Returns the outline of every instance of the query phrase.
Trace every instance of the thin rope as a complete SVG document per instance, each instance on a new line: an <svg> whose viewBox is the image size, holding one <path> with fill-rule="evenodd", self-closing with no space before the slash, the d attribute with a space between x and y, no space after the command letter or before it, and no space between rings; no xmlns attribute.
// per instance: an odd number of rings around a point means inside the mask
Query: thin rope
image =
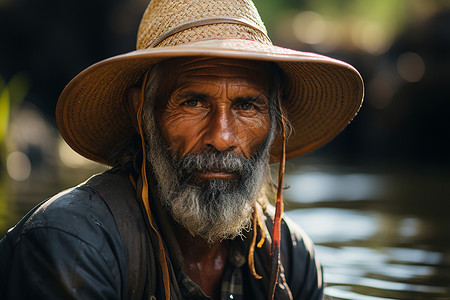
<svg viewBox="0 0 450 300"><path fill-rule="evenodd" d="M142 150L142 158L141 175L143 183L142 192L142 200L146 210L148 220L150 225L152 229L156 235L158 240L159 250L159 256L158 256L162 271L163 278L163 282L165 294L165 299L170 300L170 280L164 247L162 239L160 235L156 229L153 224L151 211L150 208L148 196L148 183L146 169L146 159L145 140L144 138L141 120L143 110L145 95L145 89L149 71L147 71L144 78L141 90L141 99L137 115L138 120L139 132L141 138Z"/></svg>
<svg viewBox="0 0 450 300"><path fill-rule="evenodd" d="M262 236L260 240L257 245L258 248L261 248L265 241L266 235L266 234L265 230L262 224L262 222L259 217L259 215L257 215L257 222L259 226L262 233Z"/></svg>
<svg viewBox="0 0 450 300"><path fill-rule="evenodd" d="M248 257L248 262L251 274L256 279L262 279L262 275L261 277L256 271L254 261L254 253L257 235L258 224L256 224L260 221L258 216L257 207L256 203L255 202L254 209L252 219L252 231L253 229L252 241L250 245ZM259 245L260 243L262 247L262 245L261 241L257 244Z"/></svg>
<svg viewBox="0 0 450 300"><path fill-rule="evenodd" d="M271 253L272 257L269 290L268 299L274 299L275 289L277 284L280 267L280 253L281 231L281 218L283 211L283 196L282 192L283 186L283 180L285 168L286 152L286 133L285 122L283 113L281 113L281 118L282 126L281 130L282 138L282 145L280 163L279 168L278 181L276 201L275 205L276 209L275 214L273 225L272 242L272 246ZM278 95L278 103L280 110L282 109L281 102L281 95Z"/></svg>
<svg viewBox="0 0 450 300"><path fill-rule="evenodd" d="M270 40L266 33L260 29L257 25L252 24L247 20L243 18L231 17L225 16L223 17L215 17L205 18L193 21L182 23L175 27L161 34L152 42L150 47L155 47L167 38L175 34L188 29L200 26L212 25L221 24L235 24L247 26L252 28L260 33L270 41Z"/></svg>

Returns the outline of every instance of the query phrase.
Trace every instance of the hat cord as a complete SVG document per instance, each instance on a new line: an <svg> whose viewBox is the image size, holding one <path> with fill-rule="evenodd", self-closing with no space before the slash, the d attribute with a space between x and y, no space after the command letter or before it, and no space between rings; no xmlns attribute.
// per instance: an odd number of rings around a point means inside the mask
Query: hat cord
<svg viewBox="0 0 450 300"><path fill-rule="evenodd" d="M269 288L268 299L274 299L275 288L277 283L281 261L280 255L281 235L281 218L283 211L283 196L282 192L283 188L283 181L285 169L286 151L285 152L286 144L286 126L283 113L281 113L281 120L282 126L281 130L282 138L282 145L280 162L279 167L278 182L275 206L276 207L272 232L271 261L271 266L269 282ZM259 279L263 278L256 272L254 261L254 255L257 233L257 227L260 226L262 232L262 236L256 247L261 248L265 240L265 232L258 214L256 202L255 202L252 219L252 226L253 234L248 256L248 264L252 275L255 279ZM278 94L278 104L281 110L281 96Z"/></svg>
<svg viewBox="0 0 450 300"><path fill-rule="evenodd" d="M278 182L276 200L275 205L276 209L273 223L272 236L271 259L271 268L269 288L268 299L274 299L275 290L278 279L281 261L280 256L281 232L281 218L283 211L284 207L283 202L283 196L282 192L283 188L283 181L285 169L286 151L286 128L285 119L284 115L282 111L281 100L281 96L282 95L278 94L278 104L280 108L281 112L281 116L282 128L281 127L282 143L281 156L279 166Z"/></svg>
<svg viewBox="0 0 450 300"><path fill-rule="evenodd" d="M154 226L148 198L148 184L146 168L146 160L145 141L141 122L145 96L145 89L147 81L148 76L150 68L145 74L141 90L141 99L137 113L137 117L139 132L141 139L142 151L143 153L142 158L141 175L143 183L141 198L146 210L147 217L152 230L153 230L156 235L158 240L159 252L158 258L161 266L163 278L163 282L165 295L165 299L168 300L170 299L170 280L168 268L163 242L161 237L159 233Z"/></svg>
<svg viewBox="0 0 450 300"><path fill-rule="evenodd" d="M256 26L252 24L247 20L243 18L229 17L223 16L225 17L211 17L182 23L175 27L165 32L160 35L151 43L150 47L155 47L168 37L178 33L185 30L195 27L210 25L218 24L222 23L223 24L234 24L243 25L251 28L259 32L270 41L270 39L267 34L267 33L262 30Z"/></svg>
<svg viewBox="0 0 450 300"><path fill-rule="evenodd" d="M265 231L260 220L258 211L257 210L257 204L255 203L253 208L252 223L252 229L253 233L248 255L248 263L252 276L256 279L262 279L262 275L261 277L256 271L254 259L255 244L257 248L261 248L265 240ZM258 244L256 244L257 232L257 228L259 224L260 229L261 227L262 236Z"/></svg>

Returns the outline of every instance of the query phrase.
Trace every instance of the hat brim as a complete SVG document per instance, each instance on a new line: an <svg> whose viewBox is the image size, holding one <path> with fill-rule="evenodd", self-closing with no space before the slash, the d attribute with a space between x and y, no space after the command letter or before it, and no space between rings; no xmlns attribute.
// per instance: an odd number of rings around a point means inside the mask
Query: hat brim
<svg viewBox="0 0 450 300"><path fill-rule="evenodd" d="M198 56L221 57L275 62L283 70L285 77L286 97L285 106L293 131L286 148L286 158L292 158L310 152L322 146L331 140L343 130L355 116L361 106L364 92L363 81L357 70L347 63L317 54L307 53L247 40L217 39L169 47L152 48L143 50L138 50L104 60L86 69L76 76L65 88L61 94L56 107L56 120L62 137L75 151L87 158L105 164L115 147L130 137L135 131L127 111L123 96L126 90L131 86L138 84L144 74L150 66L169 58ZM271 150L271 162L277 162L281 149L281 138L277 137Z"/></svg>

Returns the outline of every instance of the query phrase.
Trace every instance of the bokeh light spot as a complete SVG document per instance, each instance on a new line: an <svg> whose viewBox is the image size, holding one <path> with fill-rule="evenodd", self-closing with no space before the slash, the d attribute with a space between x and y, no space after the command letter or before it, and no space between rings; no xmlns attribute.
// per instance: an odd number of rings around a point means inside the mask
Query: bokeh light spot
<svg viewBox="0 0 450 300"><path fill-rule="evenodd" d="M402 79L408 82L417 82L421 80L425 73L425 62L419 54L412 52L407 52L400 55L397 61L397 70Z"/></svg>
<svg viewBox="0 0 450 300"><path fill-rule="evenodd" d="M298 14L294 17L293 22L293 28L294 34L298 40L304 43L309 44L318 44L322 42L326 38L327 30L327 23L320 14L310 11L306 11Z"/></svg>
<svg viewBox="0 0 450 300"><path fill-rule="evenodd" d="M355 45L361 49L371 54L376 55L380 55L384 53L388 50L392 43L392 39L388 33L379 25L375 23L366 21L362 21L354 23L351 35L352 40Z"/></svg>
<svg viewBox="0 0 450 300"><path fill-rule="evenodd" d="M10 153L7 157L6 164L8 175L13 179L17 181L24 181L28 179L31 173L31 163L27 155L19 151L15 151Z"/></svg>
<svg viewBox="0 0 450 300"><path fill-rule="evenodd" d="M93 163L89 160L85 158L76 152L71 148L68 145L65 141L61 139L58 146L58 153L61 161L66 165L73 168L86 167L92 164Z"/></svg>

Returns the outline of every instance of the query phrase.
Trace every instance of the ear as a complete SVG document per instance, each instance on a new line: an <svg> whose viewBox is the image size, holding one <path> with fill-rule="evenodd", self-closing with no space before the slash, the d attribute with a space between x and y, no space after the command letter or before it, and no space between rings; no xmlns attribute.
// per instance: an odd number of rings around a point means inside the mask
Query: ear
<svg viewBox="0 0 450 300"><path fill-rule="evenodd" d="M139 132L138 117L137 115L141 99L141 88L137 87L131 87L126 90L124 95L125 99L125 104L130 118L137 132Z"/></svg>

